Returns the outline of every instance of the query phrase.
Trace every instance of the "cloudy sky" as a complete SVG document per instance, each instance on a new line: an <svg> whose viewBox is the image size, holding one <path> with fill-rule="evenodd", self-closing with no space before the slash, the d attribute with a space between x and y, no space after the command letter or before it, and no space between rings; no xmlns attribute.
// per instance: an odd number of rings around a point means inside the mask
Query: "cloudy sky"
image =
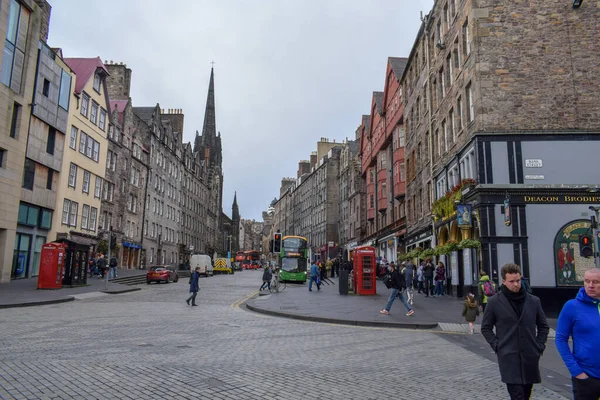
<svg viewBox="0 0 600 400"><path fill-rule="evenodd" d="M429 12L435 0L178 0L103 0L48 0L52 6L49 46L62 48L65 57L94 57L126 63L132 70L132 99L134 106L153 106L158 102L163 109L182 108L185 115L184 141L193 141L195 131L202 129L211 64L214 60L217 128L222 134L224 163L224 213L230 215L235 190L242 218L262 220L262 212L278 194L282 177L296 177L299 160L307 159L321 137L339 141L353 137L362 115L369 113L372 91L383 91L387 57L407 57L420 27L420 11Z"/></svg>

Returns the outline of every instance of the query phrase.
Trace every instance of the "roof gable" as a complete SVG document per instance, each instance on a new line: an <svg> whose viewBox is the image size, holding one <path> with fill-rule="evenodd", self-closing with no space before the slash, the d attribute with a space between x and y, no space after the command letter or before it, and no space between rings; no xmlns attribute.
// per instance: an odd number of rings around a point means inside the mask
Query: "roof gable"
<svg viewBox="0 0 600 400"><path fill-rule="evenodd" d="M97 69L103 70L106 75L110 75L108 71L102 62L99 56L95 58L64 58L65 63L67 64L76 75L76 83L74 91L75 94L79 95L91 77L93 77Z"/></svg>

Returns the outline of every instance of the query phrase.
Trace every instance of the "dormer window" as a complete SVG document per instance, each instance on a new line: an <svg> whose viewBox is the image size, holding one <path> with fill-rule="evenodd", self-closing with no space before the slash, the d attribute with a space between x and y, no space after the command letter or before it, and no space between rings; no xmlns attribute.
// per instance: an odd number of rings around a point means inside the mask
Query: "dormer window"
<svg viewBox="0 0 600 400"><path fill-rule="evenodd" d="M100 93L100 76L97 74L95 74L94 77L93 88L96 92Z"/></svg>

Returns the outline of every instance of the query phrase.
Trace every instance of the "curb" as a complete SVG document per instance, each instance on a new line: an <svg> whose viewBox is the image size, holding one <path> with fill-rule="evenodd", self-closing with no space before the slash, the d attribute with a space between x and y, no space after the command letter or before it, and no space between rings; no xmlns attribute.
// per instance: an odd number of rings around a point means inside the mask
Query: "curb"
<svg viewBox="0 0 600 400"><path fill-rule="evenodd" d="M438 323L398 323L384 322L368 321L344 320L332 318L308 316L293 314L261 309L251 305L246 302L245 305L248 310L264 314L289 318L294 319L307 321L329 323L354 326L375 327L380 327L404 329L433 329L438 327Z"/></svg>
<svg viewBox="0 0 600 400"><path fill-rule="evenodd" d="M68 297L66 298L56 299L37 302L22 303L8 304L0 304L0 309L17 308L37 306L55 304L73 301L76 299L72 297Z"/></svg>
<svg viewBox="0 0 600 400"><path fill-rule="evenodd" d="M113 295L116 294L120 294L132 292L141 290L141 288L128 288L130 289L117 290L102 291L100 292Z"/></svg>

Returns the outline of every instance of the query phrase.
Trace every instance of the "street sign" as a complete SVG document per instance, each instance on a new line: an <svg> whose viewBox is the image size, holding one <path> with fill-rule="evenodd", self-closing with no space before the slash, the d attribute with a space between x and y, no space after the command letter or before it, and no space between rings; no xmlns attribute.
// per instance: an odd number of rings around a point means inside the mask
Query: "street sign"
<svg viewBox="0 0 600 400"><path fill-rule="evenodd" d="M190 251L193 251L194 250L194 246L192 245L190 245L189 248Z"/></svg>
<svg viewBox="0 0 600 400"><path fill-rule="evenodd" d="M543 163L542 159L526 159L525 162L525 167L530 168L542 168L543 164Z"/></svg>
<svg viewBox="0 0 600 400"><path fill-rule="evenodd" d="M328 244L329 247L334 247L334 242L332 241L331 240Z"/></svg>

